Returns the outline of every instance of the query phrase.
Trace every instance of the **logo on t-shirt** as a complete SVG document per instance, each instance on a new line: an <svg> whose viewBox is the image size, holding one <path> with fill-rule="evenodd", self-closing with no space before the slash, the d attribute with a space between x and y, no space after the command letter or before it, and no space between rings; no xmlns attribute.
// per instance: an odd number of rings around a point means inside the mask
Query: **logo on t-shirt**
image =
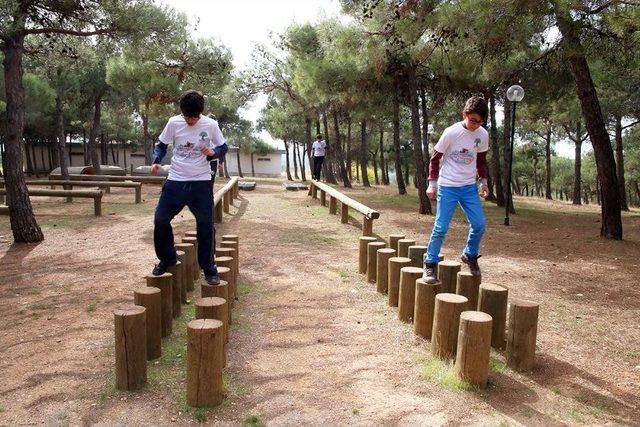
<svg viewBox="0 0 640 427"><path fill-rule="evenodd" d="M479 147L480 143L481 145L481 140L480 138L476 138L474 142L474 144L476 148Z"/></svg>
<svg viewBox="0 0 640 427"><path fill-rule="evenodd" d="M471 164L475 159L474 153L469 152L469 150L463 148L460 150L456 150L451 153L450 157L455 163L467 165Z"/></svg>

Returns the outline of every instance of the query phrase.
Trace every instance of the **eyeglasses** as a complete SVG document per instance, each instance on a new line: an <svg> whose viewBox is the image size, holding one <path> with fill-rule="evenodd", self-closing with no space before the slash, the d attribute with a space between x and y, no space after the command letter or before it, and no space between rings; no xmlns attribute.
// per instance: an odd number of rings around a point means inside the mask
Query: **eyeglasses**
<svg viewBox="0 0 640 427"><path fill-rule="evenodd" d="M471 117L467 117L469 121L475 124L481 125L482 123L483 125L483 121L481 120L476 119Z"/></svg>
<svg viewBox="0 0 640 427"><path fill-rule="evenodd" d="M185 116L183 113L182 116L185 121L186 122L190 124L195 123L200 119L200 116L192 117L194 116Z"/></svg>

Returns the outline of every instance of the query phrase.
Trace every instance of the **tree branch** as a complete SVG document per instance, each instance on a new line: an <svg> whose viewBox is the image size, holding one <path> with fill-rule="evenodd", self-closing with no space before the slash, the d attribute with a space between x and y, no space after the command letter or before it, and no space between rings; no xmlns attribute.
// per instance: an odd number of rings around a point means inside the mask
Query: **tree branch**
<svg viewBox="0 0 640 427"><path fill-rule="evenodd" d="M70 30L58 28L39 28L35 29L27 29L23 30L23 34L63 34L75 36L79 36L83 37L88 36L97 35L110 33L116 31L113 29L103 29L91 31L82 31Z"/></svg>

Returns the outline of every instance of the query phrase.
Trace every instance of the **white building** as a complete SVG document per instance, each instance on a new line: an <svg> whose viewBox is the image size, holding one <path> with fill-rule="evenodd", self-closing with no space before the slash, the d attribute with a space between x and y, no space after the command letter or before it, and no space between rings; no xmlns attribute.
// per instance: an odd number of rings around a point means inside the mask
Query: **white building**
<svg viewBox="0 0 640 427"><path fill-rule="evenodd" d="M283 171L283 156L286 150L275 150L272 152L264 155L254 153L253 155L241 152L239 153L240 163L240 167L244 176L275 177L280 177ZM230 147L226 155L227 169L230 175L238 175L238 147ZM252 167L252 161L251 157L253 157L253 170Z"/></svg>

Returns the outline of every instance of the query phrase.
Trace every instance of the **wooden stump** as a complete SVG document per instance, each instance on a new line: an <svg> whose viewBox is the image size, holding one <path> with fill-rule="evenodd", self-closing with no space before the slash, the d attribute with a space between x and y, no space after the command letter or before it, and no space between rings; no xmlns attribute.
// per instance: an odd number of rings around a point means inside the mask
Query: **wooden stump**
<svg viewBox="0 0 640 427"><path fill-rule="evenodd" d="M226 366L226 355L229 332L228 315L228 302L222 298L212 297L210 298L201 298L196 301L195 306L195 319L213 319L221 321L223 324L223 337L224 341L222 354L223 360L223 366Z"/></svg>
<svg viewBox="0 0 640 427"><path fill-rule="evenodd" d="M184 251L185 255L184 260L185 268L184 266L185 271L186 291L189 292L194 290L194 260L196 257L195 246L190 243L180 243L175 245L176 250Z"/></svg>
<svg viewBox="0 0 640 427"><path fill-rule="evenodd" d="M376 265L377 269L376 278L376 286L377 292L382 294L386 294L388 290L388 262L390 258L395 256L396 252L394 249L388 248L384 248L382 249L378 249L377 254L377 258Z"/></svg>
<svg viewBox="0 0 640 427"><path fill-rule="evenodd" d="M392 307L397 307L398 305L401 268L410 266L410 259L405 257L390 257L388 263L388 305Z"/></svg>
<svg viewBox="0 0 640 427"><path fill-rule="evenodd" d="M373 219L367 217L363 217L362 230L362 235L365 236L372 236L373 234L372 227L373 229Z"/></svg>
<svg viewBox="0 0 640 427"><path fill-rule="evenodd" d="M228 214L230 210L230 194L228 191L223 194L223 212Z"/></svg>
<svg viewBox="0 0 640 427"><path fill-rule="evenodd" d="M183 278L182 276L184 268L181 262L177 260L177 263L167 269L167 272L171 273L173 277L172 280L172 317L175 318L181 315L181 298L182 292L181 290Z"/></svg>
<svg viewBox="0 0 640 427"><path fill-rule="evenodd" d="M222 373L223 357L223 323L218 320L210 319L196 319L187 324L187 403L194 407L212 407L221 403L224 397Z"/></svg>
<svg viewBox="0 0 640 427"><path fill-rule="evenodd" d="M236 280L237 275L235 271L235 262L233 258L224 256L226 257L216 257L216 263L218 267L226 267L230 269L230 274L223 279L229 283L229 297L235 296L236 290L237 285ZM221 271L218 271L219 276Z"/></svg>
<svg viewBox="0 0 640 427"><path fill-rule="evenodd" d="M172 334L173 306L173 299L172 295L173 283L173 275L167 272L159 276L148 275L146 278L147 286L158 288L161 292L161 323L162 337L166 337Z"/></svg>
<svg viewBox="0 0 640 427"><path fill-rule="evenodd" d="M408 250L409 246L415 245L415 240L409 239L399 239L398 242L397 252L399 257L407 257L408 259Z"/></svg>
<svg viewBox="0 0 640 427"><path fill-rule="evenodd" d="M213 297L217 297L222 298L228 301L229 299L229 289L228 282L224 281L225 280L220 280L220 284L216 285L210 285L202 283L201 287L201 297L204 298Z"/></svg>
<svg viewBox="0 0 640 427"><path fill-rule="evenodd" d="M456 360L454 370L457 377L479 388L485 388L487 384L489 365L492 317L486 313L475 311L464 311L460 316L460 320L457 347Z"/></svg>
<svg viewBox="0 0 640 427"><path fill-rule="evenodd" d="M531 370L534 366L535 362L535 352L537 333L537 327L539 310L539 306L536 302L521 300L514 300L509 305L509 314L508 333L506 353L506 360L509 367L517 371L523 372Z"/></svg>
<svg viewBox="0 0 640 427"><path fill-rule="evenodd" d="M235 279L233 276L233 273L231 269L227 267L220 266L218 269L218 274L221 280L221 281L225 281L228 285L228 298L230 309L235 305L235 298L237 291Z"/></svg>
<svg viewBox="0 0 640 427"><path fill-rule="evenodd" d="M214 205L214 223L221 224L223 221L223 212L222 203L220 200L218 203Z"/></svg>
<svg viewBox="0 0 640 427"><path fill-rule="evenodd" d="M197 231L195 230L190 230L185 232L185 237L196 237L197 239Z"/></svg>
<svg viewBox="0 0 640 427"><path fill-rule="evenodd" d="M341 203L341 223L344 224L348 223L349 217L349 206L343 203Z"/></svg>
<svg viewBox="0 0 640 427"><path fill-rule="evenodd" d="M231 256L234 260L234 271L236 279L237 280L239 273L239 244L237 241L233 241L223 240L220 244L221 247L227 249L232 249L234 250L226 255Z"/></svg>
<svg viewBox="0 0 640 427"><path fill-rule="evenodd" d="M473 275L469 272L461 271L457 273L457 279L456 292L454 293L467 297L468 301L467 305L463 311L473 311L477 310L479 289L481 278L480 276Z"/></svg>
<svg viewBox="0 0 640 427"><path fill-rule="evenodd" d="M115 365L116 385L119 390L135 390L140 388L147 382L147 347L145 314L146 310L143 306L129 305L117 308L114 312L115 356Z"/></svg>
<svg viewBox="0 0 640 427"><path fill-rule="evenodd" d="M445 257L444 255L440 254L439 257L439 262L440 262L444 261Z"/></svg>
<svg viewBox="0 0 640 427"><path fill-rule="evenodd" d="M426 246L416 245L412 245L408 247L408 256L411 260L411 266L415 267L424 268L424 257L426 250Z"/></svg>
<svg viewBox="0 0 640 427"><path fill-rule="evenodd" d="M320 190L320 198L321 204L322 206L326 206L326 192L324 190Z"/></svg>
<svg viewBox="0 0 640 427"><path fill-rule="evenodd" d="M376 283L377 267L377 250L385 248L386 244L385 242L376 241L374 242L370 242L367 246L367 281L370 283Z"/></svg>
<svg viewBox="0 0 640 427"><path fill-rule="evenodd" d="M312 194L311 194L313 199L317 199L317 192L318 190L316 186L312 184L311 186Z"/></svg>
<svg viewBox="0 0 640 427"><path fill-rule="evenodd" d="M406 236L403 234L390 234L389 237L389 247L397 251L398 249L398 241L401 239L405 239Z"/></svg>
<svg viewBox="0 0 640 427"><path fill-rule="evenodd" d="M221 236L222 241L232 241L239 242L239 236L235 234L226 234Z"/></svg>
<svg viewBox="0 0 640 427"><path fill-rule="evenodd" d="M182 273L181 278L180 297L182 305L187 303L187 276L186 255L184 251L178 250L176 252L177 256L177 260L181 263L181 269Z"/></svg>
<svg viewBox="0 0 640 427"><path fill-rule="evenodd" d="M439 282L431 284L424 281L420 278L416 282L414 313L414 330L415 334L430 340L432 332L435 307L435 298L438 293L440 293L441 284Z"/></svg>
<svg viewBox="0 0 640 427"><path fill-rule="evenodd" d="M192 259L193 267L192 272L194 282L200 278L200 269L198 259L198 242L197 238L193 237L183 237L182 243L190 243L194 245L194 254Z"/></svg>
<svg viewBox="0 0 640 427"><path fill-rule="evenodd" d="M377 240L373 237L362 236L359 240L359 274L366 274L367 270L368 244Z"/></svg>
<svg viewBox="0 0 640 427"><path fill-rule="evenodd" d="M461 263L454 261L442 261L438 263L438 278L442 285L442 293L455 293L456 289L457 279L457 274L461 269Z"/></svg>
<svg viewBox="0 0 640 427"><path fill-rule="evenodd" d="M420 279L423 273L423 268L407 266L401 269L399 288L398 307L398 316L399 320L408 323L412 323L414 315L416 280Z"/></svg>
<svg viewBox="0 0 640 427"><path fill-rule="evenodd" d="M162 353L161 342L162 331L161 322L161 293L160 289L153 287L142 287L134 290L134 304L145 308L146 338L146 352L147 360L153 360L160 357Z"/></svg>
<svg viewBox="0 0 640 427"><path fill-rule="evenodd" d="M448 293L441 293L436 295L432 335L431 351L432 355L441 359L450 359L456 356L459 320L463 307L467 302L467 298L460 295Z"/></svg>
<svg viewBox="0 0 640 427"><path fill-rule="evenodd" d="M492 331L491 346L497 349L505 349L505 331L508 295L508 289L498 285L487 283L482 283L479 288L479 297L477 310L488 314L493 318L492 327Z"/></svg>
<svg viewBox="0 0 640 427"><path fill-rule="evenodd" d="M335 215L337 212L337 200L335 197L331 196L330 195L329 212L330 214Z"/></svg>

